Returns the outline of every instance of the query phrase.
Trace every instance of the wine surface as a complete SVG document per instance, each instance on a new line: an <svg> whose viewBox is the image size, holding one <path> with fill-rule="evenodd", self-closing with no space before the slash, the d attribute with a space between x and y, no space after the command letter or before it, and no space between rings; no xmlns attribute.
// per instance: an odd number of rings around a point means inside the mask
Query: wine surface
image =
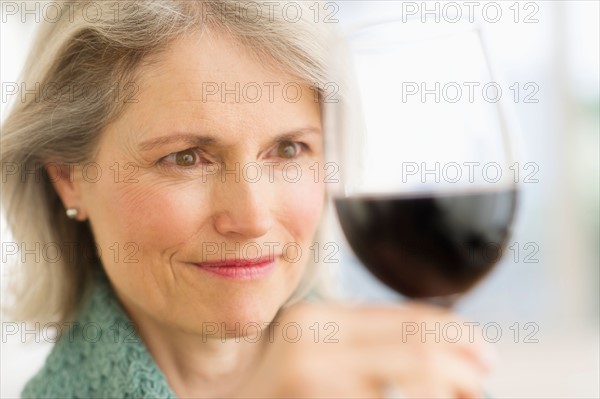
<svg viewBox="0 0 600 399"><path fill-rule="evenodd" d="M504 251L514 216L516 201L516 190L478 192L406 197L352 197L335 200L335 205L343 231L357 256L378 279L401 294L415 298L441 296L464 292L473 286L492 269Z"/></svg>

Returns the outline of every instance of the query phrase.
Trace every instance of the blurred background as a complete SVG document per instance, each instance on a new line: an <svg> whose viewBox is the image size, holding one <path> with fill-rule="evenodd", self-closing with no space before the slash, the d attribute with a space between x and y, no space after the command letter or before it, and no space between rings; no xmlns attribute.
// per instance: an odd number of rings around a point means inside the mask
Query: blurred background
<svg viewBox="0 0 600 399"><path fill-rule="evenodd" d="M600 1L554 1L478 2L473 14L485 30L488 48L507 87L514 83L534 83L540 89L535 96L537 102L512 102L518 125L521 159L538 164L537 183L523 183L520 187L522 195L512 242L517 243L524 252L524 244L533 243L538 250L530 258L506 256L486 280L460 302L458 312L467 318L482 324L494 322L500 326L502 335L495 344L499 355L497 365L488 383L488 391L498 398L600 398L599 377L600 254L599 171L600 101ZM2 320L1 397L17 397L25 381L39 369L51 345L43 342L23 345L18 337L6 335L7 319ZM1 28L1 78L3 89L6 82L17 82L37 24L34 14L24 19L5 15L3 6ZM402 15L408 2L417 7L441 11L448 2L338 1L330 9L341 30L361 21ZM342 277L340 288L346 297L371 302L397 300L397 296L373 279L358 263L349 249L344 247L339 265L330 265ZM502 17L496 22L487 21L480 12L489 2L502 8ZM425 23L435 23L435 16L427 13ZM9 240L3 222L2 241ZM466 12L465 2L452 2ZM2 95L2 118L7 103ZM2 278L9 276L2 267Z"/></svg>

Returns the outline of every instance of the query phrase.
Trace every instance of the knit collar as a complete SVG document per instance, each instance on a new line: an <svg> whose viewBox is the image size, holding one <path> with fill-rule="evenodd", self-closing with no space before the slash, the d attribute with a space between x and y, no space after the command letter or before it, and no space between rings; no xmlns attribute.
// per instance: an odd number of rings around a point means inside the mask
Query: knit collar
<svg viewBox="0 0 600 399"><path fill-rule="evenodd" d="M172 398L176 397L158 366L135 330L133 323L126 314L116 296L104 271L100 271L95 274L90 295L73 322L63 330L60 338L49 355L43 368L26 386L21 397L59 397L148 398Z"/></svg>

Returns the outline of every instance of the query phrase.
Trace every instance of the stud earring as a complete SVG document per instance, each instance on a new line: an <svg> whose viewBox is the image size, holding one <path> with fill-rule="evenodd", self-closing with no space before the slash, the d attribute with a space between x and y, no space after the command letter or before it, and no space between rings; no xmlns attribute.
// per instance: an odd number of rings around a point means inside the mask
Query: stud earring
<svg viewBox="0 0 600 399"><path fill-rule="evenodd" d="M78 214L78 209L76 208L70 208L66 209L66 214L68 218L72 219L76 219L76 218Z"/></svg>

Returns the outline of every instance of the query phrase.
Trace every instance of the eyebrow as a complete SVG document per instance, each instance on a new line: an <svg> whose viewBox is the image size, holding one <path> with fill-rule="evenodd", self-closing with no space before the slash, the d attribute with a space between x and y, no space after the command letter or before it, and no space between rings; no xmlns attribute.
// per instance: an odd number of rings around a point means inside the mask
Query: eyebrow
<svg viewBox="0 0 600 399"><path fill-rule="evenodd" d="M174 134L147 140L139 144L140 151L150 151L161 146L177 143L184 143L191 146L198 147L204 147L208 146L217 147L225 147L226 145L220 140L212 136L184 133ZM279 142L292 141L296 140L305 135L317 135L321 134L321 130L316 128L306 128L302 129L298 129L280 134L270 140L269 145L271 145Z"/></svg>
<svg viewBox="0 0 600 399"><path fill-rule="evenodd" d="M142 151L150 151L158 147L175 143L186 143L193 146L218 146L218 140L211 136L190 134L172 134L174 135L169 135L147 140L139 144L139 149Z"/></svg>

